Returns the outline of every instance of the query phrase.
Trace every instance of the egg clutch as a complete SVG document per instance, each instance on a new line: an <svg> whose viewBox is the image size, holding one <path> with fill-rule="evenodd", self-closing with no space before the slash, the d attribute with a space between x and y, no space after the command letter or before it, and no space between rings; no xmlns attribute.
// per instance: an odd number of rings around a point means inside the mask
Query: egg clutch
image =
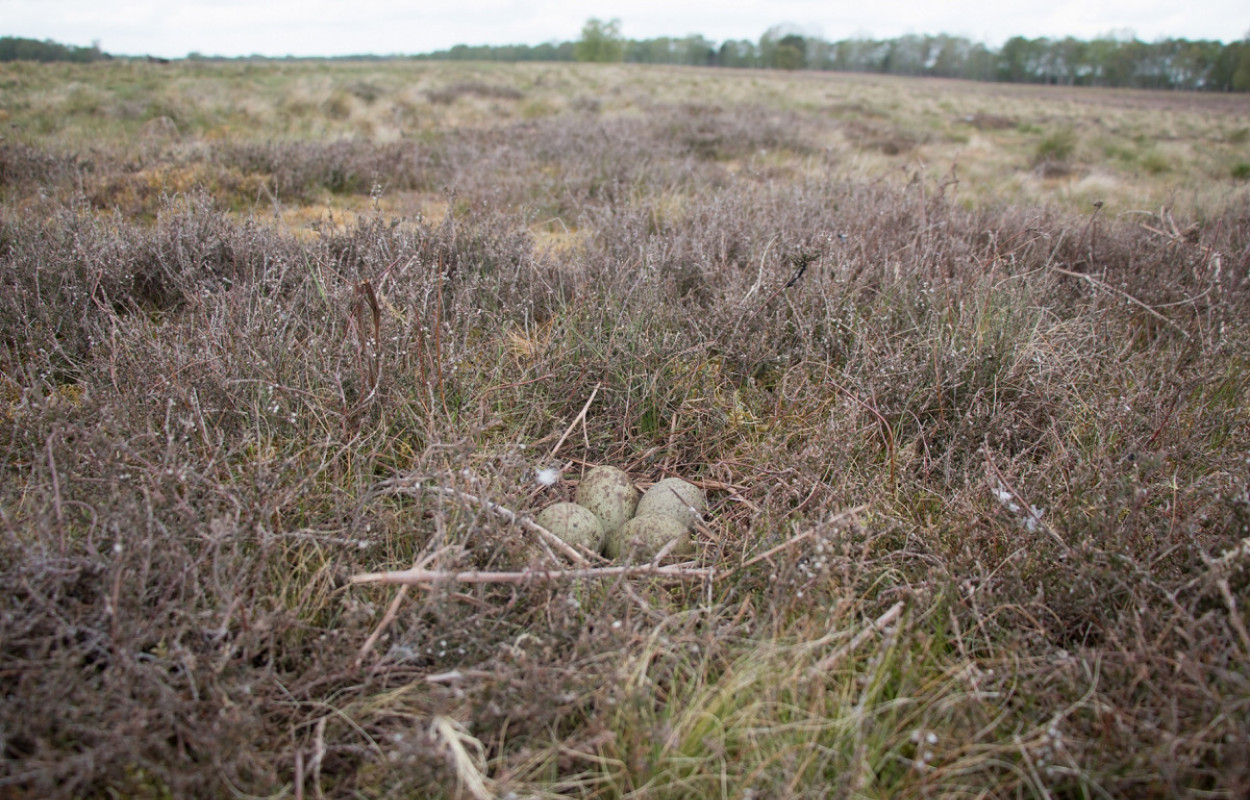
<svg viewBox="0 0 1250 800"><path fill-rule="evenodd" d="M611 559L650 560L667 546L670 554L677 556L693 554L690 532L708 507L703 489L679 478L667 478L656 483L644 493L639 492L625 471L615 467L600 466L591 469L581 481L575 493L575 502L557 502L543 509L535 518L536 522L568 543L599 553Z"/></svg>

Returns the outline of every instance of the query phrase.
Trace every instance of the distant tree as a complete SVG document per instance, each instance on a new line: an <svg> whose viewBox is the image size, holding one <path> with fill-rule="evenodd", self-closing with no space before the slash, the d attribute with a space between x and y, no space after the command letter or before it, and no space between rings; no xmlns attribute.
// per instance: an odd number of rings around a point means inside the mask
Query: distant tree
<svg viewBox="0 0 1250 800"><path fill-rule="evenodd" d="M880 43L870 39L859 38L855 39L842 40L833 45L831 49L832 69L841 71L864 72L877 72L884 71L885 56L888 49L888 43Z"/></svg>
<svg viewBox="0 0 1250 800"><path fill-rule="evenodd" d="M107 54L101 52L96 42L90 47L67 46L48 40L41 41L16 37L0 37L0 61L31 61L44 62L67 61L84 63L109 58Z"/></svg>
<svg viewBox="0 0 1250 800"><path fill-rule="evenodd" d="M933 38L929 49L930 57L927 68L927 74L943 77L960 77L963 73L971 43L966 39L944 35L940 35Z"/></svg>
<svg viewBox="0 0 1250 800"><path fill-rule="evenodd" d="M1053 46L1057 52L1054 62L1061 77L1061 82L1067 85L1076 85L1082 82L1083 77L1093 69L1089 63L1088 48L1086 43L1069 36L1053 42Z"/></svg>
<svg viewBox="0 0 1250 800"><path fill-rule="evenodd" d="M631 63L667 63L671 55L670 48L671 40L667 36L656 39L644 40L632 40L626 43L625 48L624 61Z"/></svg>
<svg viewBox="0 0 1250 800"><path fill-rule="evenodd" d="M621 34L621 23L619 19L613 19L606 22L592 17L583 26L581 38L575 45L574 52L577 61L586 62L617 62L623 60L625 52L625 42Z"/></svg>
<svg viewBox="0 0 1250 800"><path fill-rule="evenodd" d="M726 40L719 45L698 34L631 41L621 37L619 20L604 21L592 18L586 24L577 42L551 42L540 45L457 45L447 50L412 57L429 60L560 61L623 61L641 63L826 70L932 76L988 81L1220 91L1250 91L1250 37L1228 44L1217 41L1163 39L1148 43L1136 39L1131 30L1112 31L1093 40L1012 37L998 50L959 36L910 34L892 39L876 40L863 38L829 41L806 35L795 25L771 26L756 43L748 40ZM65 55L52 49L52 44L0 38L0 60L16 58L43 59ZM77 58L99 53L98 49L78 48Z"/></svg>
<svg viewBox="0 0 1250 800"><path fill-rule="evenodd" d="M1099 37L1088 44L1094 76L1093 84L1103 86L1135 86L1134 78L1137 66L1133 60L1137 54L1132 46L1136 43L1132 40L1126 41L1114 34Z"/></svg>
<svg viewBox="0 0 1250 800"><path fill-rule="evenodd" d="M540 45L537 50L550 53L550 58L544 57L540 60L569 61L575 61L575 42L565 42L555 42L544 45Z"/></svg>
<svg viewBox="0 0 1250 800"><path fill-rule="evenodd" d="M892 74L907 75L920 75L924 74L928 60L928 43L921 37L913 34L909 34L890 41L884 64L885 71Z"/></svg>
<svg viewBox="0 0 1250 800"><path fill-rule="evenodd" d="M995 79L996 59L994 52L982 43L972 44L965 66L964 72L960 77L967 79L982 81L991 81Z"/></svg>
<svg viewBox="0 0 1250 800"><path fill-rule="evenodd" d="M1024 82L1031 79L1028 64L1030 41L1023 37L1017 36L1009 39L1005 42L999 53L997 76L999 81L1010 82Z"/></svg>
<svg viewBox="0 0 1250 800"><path fill-rule="evenodd" d="M717 60L719 66L741 68L758 66L758 52L755 44L748 40L726 40L721 46L718 53Z"/></svg>
<svg viewBox="0 0 1250 800"><path fill-rule="evenodd" d="M788 34L780 39L777 45L775 57L775 66L780 69L795 70L802 69L806 63L806 52L807 46L805 38L797 34Z"/></svg>
<svg viewBox="0 0 1250 800"><path fill-rule="evenodd" d="M1250 91L1250 33L1246 38L1229 46L1230 60L1233 65L1230 88L1235 91Z"/></svg>
<svg viewBox="0 0 1250 800"><path fill-rule="evenodd" d="M1193 90L1199 90L1216 88L1212 85L1216 65L1223 46L1219 41L1194 41L1178 40L1168 65L1170 85L1174 88Z"/></svg>
<svg viewBox="0 0 1250 800"><path fill-rule="evenodd" d="M715 43L697 34L690 34L678 42L678 49L680 56L678 63L697 66L713 66L717 64L718 54Z"/></svg>
<svg viewBox="0 0 1250 800"><path fill-rule="evenodd" d="M712 66L718 63L718 52L714 43L697 34L692 34L681 39L667 37L645 40L630 40L624 44L624 61L632 63L675 64L701 66Z"/></svg>
<svg viewBox="0 0 1250 800"><path fill-rule="evenodd" d="M805 68L816 70L831 70L836 54L836 47L833 43L818 37L810 37L805 40Z"/></svg>
<svg viewBox="0 0 1250 800"><path fill-rule="evenodd" d="M798 69L803 64L794 65L796 57L801 61L806 52L802 31L795 25L787 23L772 26L761 36L758 47L759 65L770 68ZM780 52L783 41L788 46L784 55ZM779 59L785 63L784 68Z"/></svg>

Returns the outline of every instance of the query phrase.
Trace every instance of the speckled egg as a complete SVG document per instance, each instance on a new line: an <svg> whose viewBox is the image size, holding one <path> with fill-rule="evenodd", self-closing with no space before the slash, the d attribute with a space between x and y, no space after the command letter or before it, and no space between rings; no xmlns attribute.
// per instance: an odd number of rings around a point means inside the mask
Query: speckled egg
<svg viewBox="0 0 1250 800"><path fill-rule="evenodd" d="M575 499L578 504L594 513L599 521L605 536L611 535L634 516L640 495L625 471L612 466L600 466L592 469L587 473L578 486Z"/></svg>
<svg viewBox="0 0 1250 800"><path fill-rule="evenodd" d="M660 481L647 490L638 503L636 514L640 516L647 514L658 514L670 516L681 520L687 528L692 528L707 508L706 497L702 489L679 478L669 478Z"/></svg>
<svg viewBox="0 0 1250 800"><path fill-rule="evenodd" d="M602 548L604 539L603 531L598 519L593 512L575 503L560 502L543 509L535 518L536 523L567 542L597 552Z"/></svg>
<svg viewBox="0 0 1250 800"><path fill-rule="evenodd" d="M693 553L689 530L682 520L672 516L660 514L641 514L628 521L615 533L607 537L603 553L613 560L627 555L635 562L651 560L669 541L678 540L670 555L681 556Z"/></svg>

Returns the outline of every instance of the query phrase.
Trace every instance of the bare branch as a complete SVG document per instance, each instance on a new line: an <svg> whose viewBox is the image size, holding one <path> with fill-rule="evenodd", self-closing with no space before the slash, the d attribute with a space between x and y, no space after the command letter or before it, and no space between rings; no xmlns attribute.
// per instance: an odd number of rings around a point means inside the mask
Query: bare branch
<svg viewBox="0 0 1250 800"><path fill-rule="evenodd" d="M435 485L407 485L401 480L391 480L381 484L378 491L383 494L397 495L427 493L456 497L485 509L516 524L539 537L540 541L558 550L579 566L589 566L591 562L583 555L562 539L531 520L499 504L459 490Z"/></svg>
<svg viewBox="0 0 1250 800"><path fill-rule="evenodd" d="M564 580L568 579L642 576L681 580L713 578L715 574L715 569L693 567L686 564L665 566L622 566L561 570L531 570L486 572L476 571L452 572L437 570L419 569L357 574L351 578L351 583L416 584L427 584L451 581L462 583L526 583L537 580Z"/></svg>
<svg viewBox="0 0 1250 800"><path fill-rule="evenodd" d="M904 601L899 601L858 634L849 642L811 668L808 673L809 678L829 671L876 633L882 630L897 620L904 608Z"/></svg>

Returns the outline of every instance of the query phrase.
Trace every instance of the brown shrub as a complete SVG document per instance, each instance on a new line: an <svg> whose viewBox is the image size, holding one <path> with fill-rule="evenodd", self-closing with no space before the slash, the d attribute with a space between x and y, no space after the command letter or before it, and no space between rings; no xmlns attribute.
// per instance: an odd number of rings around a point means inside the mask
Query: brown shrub
<svg viewBox="0 0 1250 800"><path fill-rule="evenodd" d="M1244 628L1235 611L1250 602L1242 544L1250 524L1247 417L1250 213L1235 204L1186 237L1187 219L1116 220L1020 206L969 210L922 181L905 188L845 182L789 116L672 106L640 119L580 115L392 145L223 145L202 163L273 178L283 199L377 183L444 192L451 210L440 223L373 216L307 240L231 213L206 194L164 198L150 225L54 198L56 214L0 218L0 581L0 787L23 794L220 796L223 792L426 795L458 780L436 718L454 719L480 745L496 788L592 795L696 785L683 769L737 746L715 777L741 787L765 775L775 791L800 778L823 792L858 762L874 764L874 789L915 797L991 785L996 793L1235 794L1245 789ZM362 665L356 658L395 592L346 584L351 573L423 561L444 570L517 569L531 562L524 531L461 496L413 489L435 483L524 511L567 496L580 464L615 463L645 482L676 473L709 487L713 510L695 538L717 581L673 586L647 580L428 587L412 591ZM904 598L911 616L871 656L851 657L814 678L770 668L728 693L711 692L777 650L802 664L812 640L842 642L857 614L874 617ZM818 726L820 715L875 685L883 694L865 717L882 739L830 739L851 716ZM529 226L555 215L586 235L569 251L536 251ZM679 711L698 699L751 746L707 729L679 742ZM924 772L907 732L941 723L952 761ZM59 169L51 155L5 150L18 185ZM805 155L806 172L781 178L752 154L780 148ZM801 708L801 748L749 762L794 728ZM550 450L597 388L596 400L556 457ZM532 474L556 462L567 482L542 489Z"/></svg>

